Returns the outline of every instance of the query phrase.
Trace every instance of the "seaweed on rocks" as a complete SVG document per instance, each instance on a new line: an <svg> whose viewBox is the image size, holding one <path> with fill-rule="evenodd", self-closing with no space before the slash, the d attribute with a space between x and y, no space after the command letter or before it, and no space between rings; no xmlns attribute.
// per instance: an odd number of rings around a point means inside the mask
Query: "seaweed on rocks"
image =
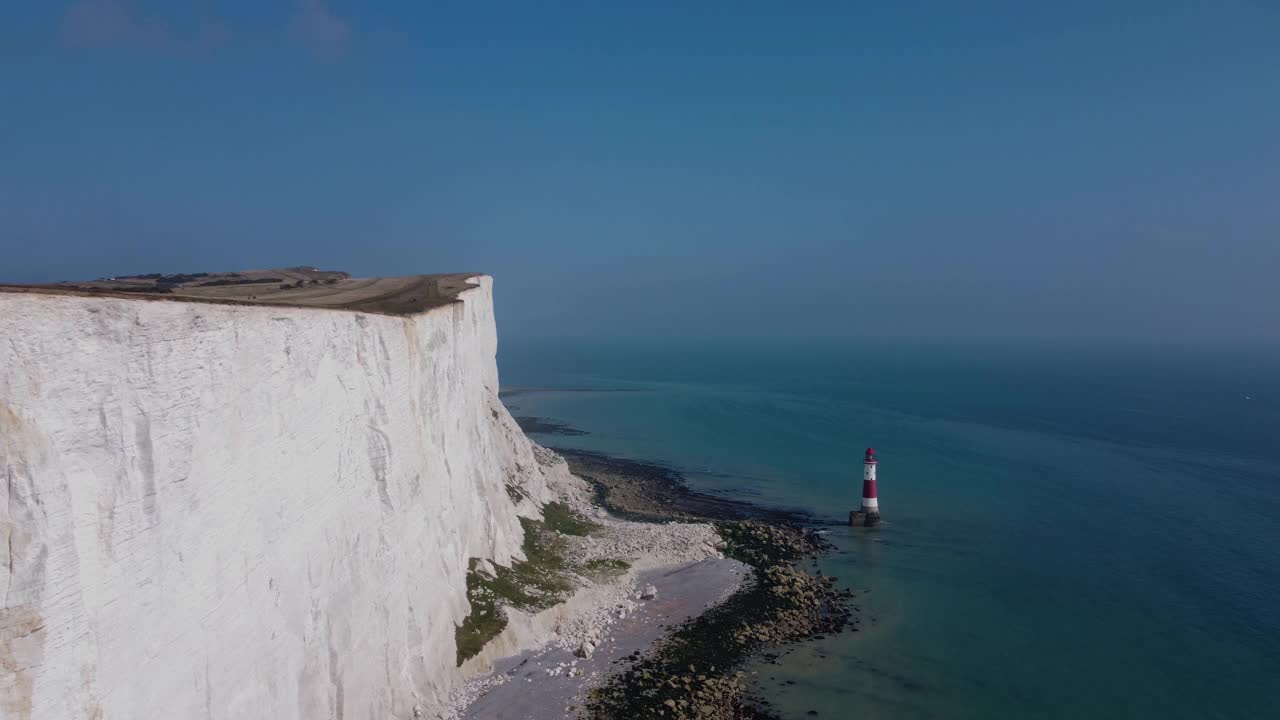
<svg viewBox="0 0 1280 720"><path fill-rule="evenodd" d="M682 475L676 470L652 463L618 458L595 452L553 446L555 452L565 458L573 474L589 482L594 488L596 501L614 515L628 520L649 522L688 521L725 521L749 519L767 520L783 524L811 523L814 519L805 513L766 507L743 500L704 493L691 489Z"/></svg>
<svg viewBox="0 0 1280 720"><path fill-rule="evenodd" d="M827 635L842 632L850 624L852 591L835 587L833 578L810 575L795 566L830 547L819 535L793 525L776 525L754 520L718 522L726 554L754 567L756 579L719 605L678 627L648 655L632 655L629 665L592 692L581 714L593 720L622 720L635 717L662 717L707 720L742 720L774 717L749 695L741 664L750 656L778 644L794 643L818 634Z"/></svg>
<svg viewBox="0 0 1280 720"><path fill-rule="evenodd" d="M634 652L575 703L571 714L581 720L625 720L648 717L706 720L761 720L774 717L765 699L754 695L743 668L750 657L777 658L782 646L851 629L853 592L836 586L835 579L801 569L833 547L811 528L813 517L804 514L770 509L741 500L708 495L691 489L675 469L588 452L561 450L573 473L594 485L597 502L615 516L658 523L695 522L713 523L721 539L714 548L750 567L752 577L720 603L673 628L647 652ZM497 583L533 569L516 562L511 569L497 568L498 578L474 573L467 577L473 614L458 632L459 663L476 652L506 624L501 607L529 607L517 584ZM537 537L554 544L593 531L594 523L560 503L545 505ZM551 576L564 578L566 573L593 580L604 580L627 571L627 562L612 557L584 561L562 558ZM530 562L546 567L546 557L525 550Z"/></svg>

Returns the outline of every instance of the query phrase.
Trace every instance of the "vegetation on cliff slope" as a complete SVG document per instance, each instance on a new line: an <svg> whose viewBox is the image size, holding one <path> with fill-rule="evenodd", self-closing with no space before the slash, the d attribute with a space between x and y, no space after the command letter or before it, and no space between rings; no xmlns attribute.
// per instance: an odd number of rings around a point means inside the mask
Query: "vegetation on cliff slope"
<svg viewBox="0 0 1280 720"><path fill-rule="evenodd" d="M476 558L471 561L467 578L467 595L472 611L456 629L457 665L479 653L486 643L499 634L507 625L504 606L532 612L548 608L565 600L575 587L574 575L581 574L594 579L625 570L627 564L620 560L591 561L580 568L567 560L567 542L564 536L585 536L601 527L557 501L543 507L543 521L520 518L524 533L523 550L526 560L513 562L510 567L491 565L492 573L486 572L485 563Z"/></svg>

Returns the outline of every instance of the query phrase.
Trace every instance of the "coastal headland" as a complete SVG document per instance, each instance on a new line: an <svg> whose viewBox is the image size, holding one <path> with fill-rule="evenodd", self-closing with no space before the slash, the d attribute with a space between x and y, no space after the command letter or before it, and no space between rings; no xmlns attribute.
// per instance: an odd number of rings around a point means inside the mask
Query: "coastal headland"
<svg viewBox="0 0 1280 720"><path fill-rule="evenodd" d="M802 515L693 492L671 468L566 450L564 457L529 440L499 398L491 278L464 274L361 279L312 267L230 273L150 274L43 286L0 286L0 474L0 527L10 549L0 570L0 714L21 720L180 717L306 719L318 717L455 718L768 718L768 697L753 696L741 664L749 657L785 652L785 644L851 627L850 593L807 567L826 545ZM574 433L562 424L521 417L531 432Z"/></svg>

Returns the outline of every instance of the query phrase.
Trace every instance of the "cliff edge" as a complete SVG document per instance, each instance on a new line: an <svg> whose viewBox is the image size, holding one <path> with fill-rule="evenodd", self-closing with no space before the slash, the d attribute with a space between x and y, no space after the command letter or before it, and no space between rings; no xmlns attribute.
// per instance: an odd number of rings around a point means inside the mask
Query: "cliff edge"
<svg viewBox="0 0 1280 720"><path fill-rule="evenodd" d="M562 460L534 449L499 401L491 279L485 276L416 276L448 279L449 297L413 305L366 306L299 301L299 295L355 280L276 287L277 300L231 297L250 283L205 286L229 296L151 303L117 290L3 288L0 298L0 717L24 720L124 718L413 718L417 707L442 704L459 678L454 633L469 612L465 580L471 557L508 564L522 552L521 516L537 517L555 482L571 480ZM387 288L423 287L410 280Z"/></svg>

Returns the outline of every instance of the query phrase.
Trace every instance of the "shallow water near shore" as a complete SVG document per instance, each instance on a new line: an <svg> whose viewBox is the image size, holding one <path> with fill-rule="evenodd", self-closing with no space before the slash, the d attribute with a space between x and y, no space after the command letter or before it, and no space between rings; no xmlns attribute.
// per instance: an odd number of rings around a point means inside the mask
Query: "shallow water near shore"
<svg viewBox="0 0 1280 720"><path fill-rule="evenodd" d="M508 680L488 689L465 710L462 720L522 720L563 717L583 703L582 687L602 682L627 655L645 649L672 627L698 614L738 587L750 569L732 559L708 559L704 561L642 572L637 579L637 585L653 584L657 590L657 598L639 602L632 615L611 625L590 658L582 659L567 650L553 647L530 651L495 663L494 673Z"/></svg>
<svg viewBox="0 0 1280 720"><path fill-rule="evenodd" d="M509 341L499 349L505 400L516 415L549 418L588 434L533 436L541 442L670 465L684 473L695 489L808 512L827 523L837 551L821 560L821 569L860 591L861 631L810 642L771 664L751 665L758 690L788 717L935 718L1025 716L1052 718L1080 716L1255 717L1268 715L1280 685L1280 456L1280 354L1273 350L1074 345L782 343L777 344ZM852 530L840 524L859 494L862 450L871 445L880 453L880 496L886 523L877 530Z"/></svg>

